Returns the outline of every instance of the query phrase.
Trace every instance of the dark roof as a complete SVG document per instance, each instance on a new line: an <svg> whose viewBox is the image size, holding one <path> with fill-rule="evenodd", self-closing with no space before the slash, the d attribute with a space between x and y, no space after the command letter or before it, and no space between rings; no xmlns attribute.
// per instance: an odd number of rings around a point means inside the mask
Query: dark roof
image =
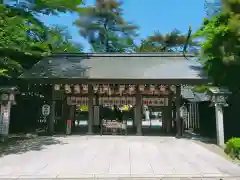
<svg viewBox="0 0 240 180"><path fill-rule="evenodd" d="M197 102L210 101L210 98L208 94L206 93L199 93L195 92L192 90L193 86L185 86L181 88L181 94L183 98L191 102Z"/></svg>
<svg viewBox="0 0 240 180"><path fill-rule="evenodd" d="M181 88L181 94L184 99L191 100L195 98L195 96L192 90L191 86L185 86Z"/></svg>
<svg viewBox="0 0 240 180"><path fill-rule="evenodd" d="M181 53L146 53L112 54L101 53L95 54L77 54L57 54L43 59L33 66L33 68L27 71L20 76L20 78L31 79L37 79L42 78L47 79L56 78L54 79L68 78L91 79L192 79L196 80L207 79L202 70L202 66L197 61L197 59L194 55L188 54L186 59Z"/></svg>

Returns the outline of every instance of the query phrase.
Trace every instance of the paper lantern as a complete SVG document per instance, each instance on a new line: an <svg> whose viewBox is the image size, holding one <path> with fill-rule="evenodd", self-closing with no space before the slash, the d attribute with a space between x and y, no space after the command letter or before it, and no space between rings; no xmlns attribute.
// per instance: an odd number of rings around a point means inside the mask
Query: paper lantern
<svg viewBox="0 0 240 180"><path fill-rule="evenodd" d="M171 91L175 93L176 91L176 86L175 85L171 85L170 90L171 88Z"/></svg>
<svg viewBox="0 0 240 180"><path fill-rule="evenodd" d="M103 94L104 93L104 89L102 85L99 89L100 93Z"/></svg>
<svg viewBox="0 0 240 180"><path fill-rule="evenodd" d="M65 88L65 92L68 94L71 93L71 89L70 85L67 84L63 87Z"/></svg>
<svg viewBox="0 0 240 180"><path fill-rule="evenodd" d="M60 85L59 84L55 84L54 86L54 90L58 91L59 89L60 91Z"/></svg>
<svg viewBox="0 0 240 180"><path fill-rule="evenodd" d="M104 85L103 88L103 89L106 93L109 89L109 86L108 85Z"/></svg>
<svg viewBox="0 0 240 180"><path fill-rule="evenodd" d="M80 92L80 86L79 85L75 85L74 88L74 93L79 94Z"/></svg>
<svg viewBox="0 0 240 180"><path fill-rule="evenodd" d="M119 88L120 95L122 95L122 93L125 89L125 85L120 85Z"/></svg>
<svg viewBox="0 0 240 180"><path fill-rule="evenodd" d="M145 89L145 85L140 85L139 88L140 91L144 91Z"/></svg>
<svg viewBox="0 0 240 180"><path fill-rule="evenodd" d="M124 91L125 89L125 85L120 85L119 88L120 91Z"/></svg>
<svg viewBox="0 0 240 180"><path fill-rule="evenodd" d="M97 85L95 85L93 86L94 92L97 92L99 88L99 86Z"/></svg>
<svg viewBox="0 0 240 180"><path fill-rule="evenodd" d="M111 96L112 94L112 88L110 86L108 90L108 95Z"/></svg>
<svg viewBox="0 0 240 180"><path fill-rule="evenodd" d="M135 89L134 85L130 85L129 88L129 93L132 94L135 90Z"/></svg>
<svg viewBox="0 0 240 180"><path fill-rule="evenodd" d="M84 84L83 86L82 84L83 91L88 91L88 85Z"/></svg>
<svg viewBox="0 0 240 180"><path fill-rule="evenodd" d="M154 92L155 90L155 85L150 85L150 91Z"/></svg>

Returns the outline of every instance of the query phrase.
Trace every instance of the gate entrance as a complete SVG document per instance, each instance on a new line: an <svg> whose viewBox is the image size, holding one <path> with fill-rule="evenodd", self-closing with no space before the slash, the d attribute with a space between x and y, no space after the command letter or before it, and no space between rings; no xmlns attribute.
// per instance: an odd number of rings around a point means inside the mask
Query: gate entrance
<svg viewBox="0 0 240 180"><path fill-rule="evenodd" d="M165 127L164 125L165 119L165 111L166 107L162 107L158 106L157 107L153 106L143 106L142 123L142 128L143 134L149 135L152 134L159 134L159 133L164 131Z"/></svg>
<svg viewBox="0 0 240 180"><path fill-rule="evenodd" d="M136 102L136 98L132 96L121 96L111 97L101 96L103 97L94 98L93 115L93 129L94 133L100 133L104 134L106 130L108 134L112 132L114 134L119 132L127 134L136 133L137 122L136 117L137 119ZM158 133L165 129L164 123L166 118L166 112L168 108L168 97L147 96L143 96L141 106L142 106L141 115L141 121L143 133L147 135L147 134ZM72 96L67 98L67 103L70 107L69 110L73 120L73 125L72 132L85 132L87 131L89 115L88 102L88 97L76 97Z"/></svg>

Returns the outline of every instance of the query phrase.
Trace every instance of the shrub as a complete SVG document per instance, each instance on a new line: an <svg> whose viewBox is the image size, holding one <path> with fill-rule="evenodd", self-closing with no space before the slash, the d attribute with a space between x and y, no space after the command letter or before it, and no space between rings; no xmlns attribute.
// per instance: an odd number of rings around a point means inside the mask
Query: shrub
<svg viewBox="0 0 240 180"><path fill-rule="evenodd" d="M231 138L231 139L227 141L224 152L227 153L231 158L236 159L234 158L240 159L240 138Z"/></svg>

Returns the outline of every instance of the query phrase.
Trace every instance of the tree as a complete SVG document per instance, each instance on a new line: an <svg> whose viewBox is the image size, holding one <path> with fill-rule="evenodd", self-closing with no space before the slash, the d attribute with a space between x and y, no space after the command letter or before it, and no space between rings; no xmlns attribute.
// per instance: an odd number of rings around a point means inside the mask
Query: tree
<svg viewBox="0 0 240 180"><path fill-rule="evenodd" d="M55 36L53 36L53 29L50 29L47 27L37 18L39 14L49 14L47 15L56 14L59 12L76 11L77 7L81 2L80 0L75 0L70 2L62 0L40 0L34 1L30 0L18 1L8 0L7 3L0 2L0 64L1 66L0 75L11 76L15 76L19 74L22 70L26 68L30 68L41 57L50 54L52 50L48 44L52 44L53 37L56 37L57 32L55 32ZM70 46L71 42L65 40L61 45L66 47L63 49L69 49L73 50L74 45Z"/></svg>
<svg viewBox="0 0 240 180"><path fill-rule="evenodd" d="M232 93L227 100L229 107L224 109L224 124L225 136L226 138L235 136L239 136L239 130L240 122L238 118L240 114L239 108L240 104L240 82L237 78L239 77L240 73L240 18L240 0L222 0L222 8L220 12L214 16L208 19L204 19L202 25L196 34L196 36L204 39L201 46L201 57L203 65L208 74L212 80L212 85L217 86L226 86Z"/></svg>
<svg viewBox="0 0 240 180"><path fill-rule="evenodd" d="M174 30L169 33L165 35L161 34L160 32L156 32L152 35L143 40L139 47L135 50L138 52L179 52L183 51L183 50L188 38L187 39L188 36L183 34L178 30ZM198 47L198 43L193 41L190 39L188 43L189 44L189 48L188 50L194 51Z"/></svg>
<svg viewBox="0 0 240 180"><path fill-rule="evenodd" d="M196 36L200 37L205 39L202 44L201 52L201 56L204 61L202 62L206 71L207 71L209 76L213 78L213 84L218 85L222 85L227 86L233 91L240 88L240 82L235 80L240 74L240 27L239 10L240 4L239 0L232 1L224 0L223 3L223 11L215 16L209 19L204 19L203 23L201 28L197 31Z"/></svg>
<svg viewBox="0 0 240 180"><path fill-rule="evenodd" d="M125 52L130 50L134 45L133 41L137 34L136 33L137 26L136 26L125 21L123 17L123 11L121 8L122 3L115 0L96 0L95 6L81 8L79 11L80 17L75 23L80 30L80 34L85 38L86 38L91 45L94 51L101 52Z"/></svg>
<svg viewBox="0 0 240 180"><path fill-rule="evenodd" d="M51 45L52 51L52 53L56 53L67 52L73 53L82 52L82 48L81 44L71 42L72 38L70 34L67 29L67 27L55 25L56 26L50 27L48 29L48 34L46 40L45 40L47 44Z"/></svg>
<svg viewBox="0 0 240 180"><path fill-rule="evenodd" d="M31 0L1 0L0 3L0 4L3 4L3 2L7 3L9 6L13 7L17 7L26 13L27 12L33 14L39 15L40 14L45 14L52 15L52 14L56 15L61 12L63 13L68 12L75 12L78 10L78 6L82 4L82 0L73 0L69 1L61 0L34 0L36 1Z"/></svg>

